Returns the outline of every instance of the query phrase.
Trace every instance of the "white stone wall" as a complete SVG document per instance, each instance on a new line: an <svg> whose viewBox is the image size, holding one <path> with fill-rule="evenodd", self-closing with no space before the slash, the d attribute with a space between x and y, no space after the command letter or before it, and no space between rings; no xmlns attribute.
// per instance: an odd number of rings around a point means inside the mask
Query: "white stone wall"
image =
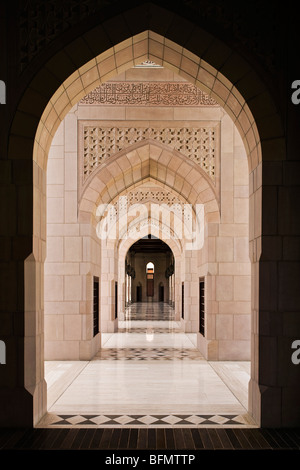
<svg viewBox="0 0 300 470"><path fill-rule="evenodd" d="M101 254L99 242L90 224L78 224L77 205L77 117L75 113L70 112L60 126L53 140L49 155L47 173L47 248L45 264L45 360L64 359L80 360L91 358L99 347L100 334L93 339L92 319L93 303L92 295L93 275L100 276L100 259Z"/></svg>
<svg viewBox="0 0 300 470"><path fill-rule="evenodd" d="M205 277L206 326L205 338L198 334L198 347L209 360L250 360L251 306L251 267L249 255L249 231L248 227L249 209L248 164L245 151L239 134L228 116L224 116L221 122L221 164L220 223L208 223L206 227L205 247L199 255L199 275Z"/></svg>

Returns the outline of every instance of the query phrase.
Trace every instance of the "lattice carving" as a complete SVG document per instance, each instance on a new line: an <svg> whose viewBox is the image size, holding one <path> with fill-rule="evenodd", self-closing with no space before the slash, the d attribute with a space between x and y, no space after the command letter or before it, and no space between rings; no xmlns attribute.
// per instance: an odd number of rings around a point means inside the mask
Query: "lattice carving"
<svg viewBox="0 0 300 470"><path fill-rule="evenodd" d="M144 203L150 201L158 204L162 204L173 205L178 204L182 207L182 201L175 195L166 191L155 189L149 190L142 190L132 191L126 195L128 200L128 204Z"/></svg>
<svg viewBox="0 0 300 470"><path fill-rule="evenodd" d="M150 106L218 106L217 102L191 83L176 82L108 82L97 87L80 101L80 104L97 105L103 105Z"/></svg>
<svg viewBox="0 0 300 470"><path fill-rule="evenodd" d="M203 127L195 128L179 127L175 128L133 127L125 127L121 128L113 127L83 126L83 133L84 146L83 151L83 184L93 171L115 154L127 148L136 143L146 140L155 141L168 146L180 152L202 168L214 182L215 176L216 131L216 127Z"/></svg>
<svg viewBox="0 0 300 470"><path fill-rule="evenodd" d="M114 203L114 207L116 216L118 216L119 210L123 211L127 209L134 204L145 204L149 202L152 204L163 205L170 207L173 211L175 215L176 214L180 217L184 212L184 204L180 198L174 194L163 190L157 189L148 189L144 190L139 190L131 191L124 195L119 198Z"/></svg>
<svg viewBox="0 0 300 470"><path fill-rule="evenodd" d="M152 210L152 204L159 206L171 211L174 215L185 223L189 223L193 218L193 210L192 206L184 202L176 195L167 191L158 189L153 189L137 190L131 191L124 195L119 197L112 205L108 205L101 216L105 215L111 224L116 223L120 216L125 215L133 204L145 204L150 203L151 207L147 207L147 211Z"/></svg>

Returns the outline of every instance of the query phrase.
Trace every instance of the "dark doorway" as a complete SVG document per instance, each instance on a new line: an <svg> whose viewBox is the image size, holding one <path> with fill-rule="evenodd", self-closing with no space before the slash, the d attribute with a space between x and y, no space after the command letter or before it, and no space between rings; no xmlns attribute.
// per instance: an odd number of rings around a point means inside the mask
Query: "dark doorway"
<svg viewBox="0 0 300 470"><path fill-rule="evenodd" d="M182 317L184 320L184 282L182 282Z"/></svg>
<svg viewBox="0 0 300 470"><path fill-rule="evenodd" d="M94 277L93 282L93 336L96 336L99 332L99 279L98 277Z"/></svg>
<svg viewBox="0 0 300 470"><path fill-rule="evenodd" d="M142 286L138 285L137 287L136 285L136 300L137 302L141 302L142 300Z"/></svg>
<svg viewBox="0 0 300 470"><path fill-rule="evenodd" d="M199 331L204 337L205 335L205 287L204 278L200 278L199 283Z"/></svg>
<svg viewBox="0 0 300 470"><path fill-rule="evenodd" d="M160 302L164 302L164 287L165 286L161 285L159 287L159 300Z"/></svg>
<svg viewBox="0 0 300 470"><path fill-rule="evenodd" d="M116 280L115 282L115 319L117 318L118 314L118 284Z"/></svg>
<svg viewBox="0 0 300 470"><path fill-rule="evenodd" d="M149 297L153 297L154 295L154 280L148 278L147 281L147 296Z"/></svg>

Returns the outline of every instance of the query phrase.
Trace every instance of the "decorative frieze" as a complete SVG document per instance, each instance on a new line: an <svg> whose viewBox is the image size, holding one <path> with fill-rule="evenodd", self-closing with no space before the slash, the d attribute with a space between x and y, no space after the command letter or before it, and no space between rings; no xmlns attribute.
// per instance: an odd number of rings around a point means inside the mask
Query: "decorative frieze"
<svg viewBox="0 0 300 470"><path fill-rule="evenodd" d="M97 87L82 99L79 104L88 105L94 105L150 106L218 106L217 102L191 83L176 82L117 82L113 81L104 83Z"/></svg>
<svg viewBox="0 0 300 470"><path fill-rule="evenodd" d="M134 204L145 204L150 203L162 207L168 207L178 217L184 216L185 218L189 220L190 214L187 210L184 212L184 202L177 196L173 193L164 190L153 188L154 189L136 190L130 191L124 196L119 197L113 204L114 208L114 213L117 218L119 216L119 212L124 213Z"/></svg>
<svg viewBox="0 0 300 470"><path fill-rule="evenodd" d="M183 204L181 200L174 194L163 190L157 189L150 189L146 190L141 190L131 191L127 194L126 194L129 205L136 204L145 203L149 201L159 204L174 205L178 205L182 206Z"/></svg>
<svg viewBox="0 0 300 470"><path fill-rule="evenodd" d="M158 127L115 127L83 126L83 154L82 177L82 185L87 179L102 163L106 162L109 158L132 145L146 140L166 145L179 152L201 167L212 180L215 181L215 163L217 128L213 126L199 127L168 127L164 128Z"/></svg>

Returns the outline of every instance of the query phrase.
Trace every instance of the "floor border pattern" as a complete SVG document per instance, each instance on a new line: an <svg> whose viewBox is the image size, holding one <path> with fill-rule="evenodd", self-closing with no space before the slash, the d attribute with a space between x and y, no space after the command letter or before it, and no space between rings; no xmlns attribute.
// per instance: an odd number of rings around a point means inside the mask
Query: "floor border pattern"
<svg viewBox="0 0 300 470"><path fill-rule="evenodd" d="M38 426L40 428L44 427L48 428L61 427L76 427L80 428L85 427L89 428L110 427L130 427L134 426L143 427L181 427L189 426L200 427L215 426L226 427L256 427L256 425L251 421L247 415L221 414L166 414L149 415L145 414L130 414L126 415L114 414L110 414L102 415L89 413L79 414L60 414L48 413L41 421Z"/></svg>

